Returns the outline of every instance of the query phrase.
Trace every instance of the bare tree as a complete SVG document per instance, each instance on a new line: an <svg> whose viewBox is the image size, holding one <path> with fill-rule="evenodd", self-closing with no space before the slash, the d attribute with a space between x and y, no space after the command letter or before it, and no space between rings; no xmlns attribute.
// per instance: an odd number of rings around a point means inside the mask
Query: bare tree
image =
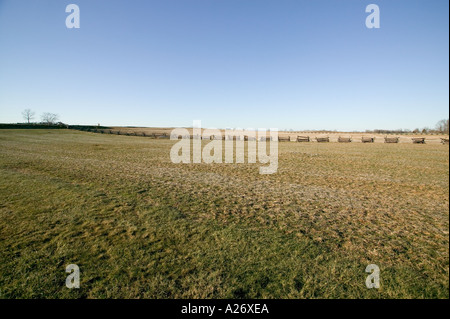
<svg viewBox="0 0 450 319"><path fill-rule="evenodd" d="M22 113L23 118L28 122L26 123L30 123L31 120L34 119L35 114L32 110L28 109L25 109Z"/></svg>
<svg viewBox="0 0 450 319"><path fill-rule="evenodd" d="M449 119L445 119L447 120L442 120L437 123L436 126L436 130L440 132L441 133L449 134Z"/></svg>
<svg viewBox="0 0 450 319"><path fill-rule="evenodd" d="M43 122L50 125L50 124L54 124L56 123L58 119L58 115L53 113L51 113L45 112L47 113L43 113L41 119L42 117L42 122Z"/></svg>

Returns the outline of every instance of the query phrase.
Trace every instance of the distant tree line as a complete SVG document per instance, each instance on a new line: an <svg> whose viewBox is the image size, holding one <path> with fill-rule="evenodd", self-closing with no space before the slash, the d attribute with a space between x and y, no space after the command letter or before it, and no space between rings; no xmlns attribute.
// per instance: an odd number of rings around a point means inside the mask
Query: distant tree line
<svg viewBox="0 0 450 319"><path fill-rule="evenodd" d="M24 123L8 124L4 124L0 123L0 129L67 129L68 127L66 124L62 123L49 124L31 123Z"/></svg>
<svg viewBox="0 0 450 319"><path fill-rule="evenodd" d="M445 134L449 134L449 119L445 119L447 120L442 120L437 123L436 126L436 130L441 133Z"/></svg>
<svg viewBox="0 0 450 319"><path fill-rule="evenodd" d="M26 109L22 112L22 116L24 120L25 120L27 124L33 124L31 123L40 124L52 125L59 124L64 124L60 122L58 122L59 118L58 114L46 112L41 115L41 122L36 123L32 121L35 119L35 112L30 109Z"/></svg>
<svg viewBox="0 0 450 319"><path fill-rule="evenodd" d="M442 120L437 123L434 129L432 129L428 127L421 128L417 128L413 130L408 129L388 130L379 129L373 130L366 130L367 133L386 134L412 134L410 133L417 134L449 134L449 121L447 118L446 120Z"/></svg>
<svg viewBox="0 0 450 319"><path fill-rule="evenodd" d="M410 133L419 134L449 134L449 119L444 119L439 121L433 130L427 127L421 129L417 128L413 130L407 129L390 130L380 129L370 130L366 130L367 133L384 134L412 134ZM58 114L46 112L41 115L41 122L36 123L32 122L35 118L35 112L30 109L25 109L22 113L22 115L27 124L34 124L60 126L68 126L60 121L59 123L59 118ZM331 131L323 130L323 132L333 132ZM284 131L294 131L290 129Z"/></svg>

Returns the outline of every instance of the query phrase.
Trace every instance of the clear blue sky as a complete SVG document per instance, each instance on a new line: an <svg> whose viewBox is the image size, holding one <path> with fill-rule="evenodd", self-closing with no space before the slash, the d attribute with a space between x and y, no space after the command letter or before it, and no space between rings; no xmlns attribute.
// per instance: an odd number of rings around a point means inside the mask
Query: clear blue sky
<svg viewBox="0 0 450 319"><path fill-rule="evenodd" d="M434 126L436 122L449 116L449 2L445 0L426 1L384 0L147 0L112 1L100 0L0 0L0 122L23 122L21 111L26 108L34 110L38 116L43 112L58 113L61 121L71 124L132 125L141 126L191 126L193 120L202 120L203 127L276 127L282 129L316 129L359 130L381 128L392 129ZM81 13L81 29L67 29L65 6L71 3L79 5ZM366 29L366 5L376 3L381 10L381 29Z"/></svg>

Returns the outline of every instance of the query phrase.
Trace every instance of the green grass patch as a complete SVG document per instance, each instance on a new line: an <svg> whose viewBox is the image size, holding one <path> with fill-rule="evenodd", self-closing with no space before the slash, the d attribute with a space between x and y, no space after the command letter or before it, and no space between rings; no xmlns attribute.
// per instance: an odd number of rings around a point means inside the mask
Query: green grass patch
<svg viewBox="0 0 450 319"><path fill-rule="evenodd" d="M0 138L0 298L449 298L449 205L449 160L448 145L280 143L278 174L258 175L259 164L172 164L168 155L173 141L79 132L66 130L1 130ZM381 289L365 288L365 266L374 263L381 268ZM81 289L65 288L65 266L76 263L81 269Z"/></svg>

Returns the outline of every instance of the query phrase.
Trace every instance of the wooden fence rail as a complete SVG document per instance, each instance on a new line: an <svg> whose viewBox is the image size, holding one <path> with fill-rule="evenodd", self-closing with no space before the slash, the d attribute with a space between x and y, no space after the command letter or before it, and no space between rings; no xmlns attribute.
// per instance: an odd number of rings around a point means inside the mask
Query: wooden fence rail
<svg viewBox="0 0 450 319"><path fill-rule="evenodd" d="M330 137L316 137L316 141L319 143L326 143L330 141L329 138Z"/></svg>
<svg viewBox="0 0 450 319"><path fill-rule="evenodd" d="M412 138L412 142L415 144L425 144L425 138Z"/></svg>
<svg viewBox="0 0 450 319"><path fill-rule="evenodd" d="M67 128L81 131L95 133L117 135L136 136L147 137L155 139L170 139L170 134L166 133L150 133L134 131L127 131L115 130L104 127L74 126L70 126ZM205 137L204 138L200 135L188 135L184 136L178 136L178 140L182 138L215 140L233 140L256 141L257 137L248 135L238 136L228 135ZM426 138L422 137L412 137L411 139L413 144L426 144ZM400 137L390 137L386 136L383 141L386 143L400 143ZM295 140L297 142L311 142L310 136L304 136L298 135ZM376 138L373 137L361 136L361 143L374 143ZM343 137L339 136L337 142L342 143L349 143L353 141L351 137ZM325 143L330 142L330 137L315 137L315 140L319 143ZM287 142L291 141L291 136L278 136L278 142ZM440 138L442 145L449 145L449 138ZM272 141L271 137L264 136L259 138L259 141Z"/></svg>
<svg viewBox="0 0 450 319"><path fill-rule="evenodd" d="M290 142L290 138L289 136L285 137L287 136L278 136L278 141L281 142Z"/></svg>
<svg viewBox="0 0 450 319"><path fill-rule="evenodd" d="M350 137L339 137L338 140L339 143L348 143L352 142L352 138Z"/></svg>
<svg viewBox="0 0 450 319"><path fill-rule="evenodd" d="M310 137L308 136L297 136L297 142L310 142Z"/></svg>
<svg viewBox="0 0 450 319"><path fill-rule="evenodd" d="M362 143L373 143L375 142L375 138L373 137L362 137L362 140L361 138Z"/></svg>
<svg viewBox="0 0 450 319"><path fill-rule="evenodd" d="M385 137L385 143L399 143L399 137Z"/></svg>

